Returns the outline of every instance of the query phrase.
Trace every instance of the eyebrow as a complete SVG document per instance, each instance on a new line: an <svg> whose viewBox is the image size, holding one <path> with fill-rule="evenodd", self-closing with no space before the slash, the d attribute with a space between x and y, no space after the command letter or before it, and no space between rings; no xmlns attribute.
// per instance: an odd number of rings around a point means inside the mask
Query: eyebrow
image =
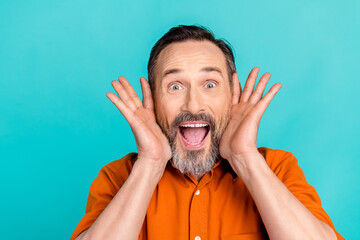
<svg viewBox="0 0 360 240"><path fill-rule="evenodd" d="M211 67L205 67L200 70L200 72L211 72L213 71L218 72L223 78L222 70L221 72L220 68L213 66L209 66ZM183 71L183 70L177 68L173 68L173 69L166 70L163 74L162 78L163 78L168 75L171 74L179 73Z"/></svg>

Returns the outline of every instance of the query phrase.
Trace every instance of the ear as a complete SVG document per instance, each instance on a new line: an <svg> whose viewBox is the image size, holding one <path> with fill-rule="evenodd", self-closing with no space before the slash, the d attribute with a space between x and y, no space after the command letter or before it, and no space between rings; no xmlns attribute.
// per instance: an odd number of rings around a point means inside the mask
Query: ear
<svg viewBox="0 0 360 240"><path fill-rule="evenodd" d="M240 98L242 91L241 85L238 76L239 75L235 72L232 76L232 104L238 104L240 100Z"/></svg>

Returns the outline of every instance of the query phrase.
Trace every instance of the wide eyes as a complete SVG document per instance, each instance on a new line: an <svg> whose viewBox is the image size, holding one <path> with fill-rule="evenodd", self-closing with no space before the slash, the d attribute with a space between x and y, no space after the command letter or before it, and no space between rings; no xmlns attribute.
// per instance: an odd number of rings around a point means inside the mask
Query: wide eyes
<svg viewBox="0 0 360 240"><path fill-rule="evenodd" d="M208 82L205 84L205 88L213 88L217 85L213 82Z"/></svg>
<svg viewBox="0 0 360 240"><path fill-rule="evenodd" d="M172 90L180 90L182 88L180 84L178 83L172 83L174 84L170 84L169 88Z"/></svg>
<svg viewBox="0 0 360 240"><path fill-rule="evenodd" d="M180 83L176 82L174 83L173 83L169 85L169 89L175 91L183 89L182 85ZM204 86L204 88L213 88L217 86L217 83L216 83L212 81L208 82L206 82Z"/></svg>

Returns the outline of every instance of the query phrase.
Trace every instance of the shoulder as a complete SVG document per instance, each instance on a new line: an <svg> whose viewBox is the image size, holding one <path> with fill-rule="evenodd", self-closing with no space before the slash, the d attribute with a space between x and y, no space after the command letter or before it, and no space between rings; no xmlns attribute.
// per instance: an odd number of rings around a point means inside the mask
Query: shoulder
<svg viewBox="0 0 360 240"><path fill-rule="evenodd" d="M269 167L273 170L275 174L279 176L279 174L284 173L292 169L295 169L300 170L300 168L298 164L298 160L296 158L291 152L279 149L273 149L266 147L259 147L258 150L263 156L265 160Z"/></svg>
<svg viewBox="0 0 360 240"><path fill-rule="evenodd" d="M102 167L99 173L99 177L102 176L107 178L116 185L121 186L125 181L130 174L130 173L137 158L137 153L132 152L127 154L121 158L110 162Z"/></svg>
<svg viewBox="0 0 360 240"><path fill-rule="evenodd" d="M294 158L295 158L293 154L291 152L280 149L273 149L266 147L259 147L258 150L264 157L267 162L270 163L280 161L285 159Z"/></svg>
<svg viewBox="0 0 360 240"><path fill-rule="evenodd" d="M276 149L265 147L259 147L258 150L262 155L266 158L272 159L273 158L285 157L293 155L291 152L280 149Z"/></svg>
<svg viewBox="0 0 360 240"><path fill-rule="evenodd" d="M126 169L129 170L131 170L137 158L137 153L133 152L127 154L121 158L117 160L115 160L109 163L102 167L108 169L115 173L115 174L120 172Z"/></svg>

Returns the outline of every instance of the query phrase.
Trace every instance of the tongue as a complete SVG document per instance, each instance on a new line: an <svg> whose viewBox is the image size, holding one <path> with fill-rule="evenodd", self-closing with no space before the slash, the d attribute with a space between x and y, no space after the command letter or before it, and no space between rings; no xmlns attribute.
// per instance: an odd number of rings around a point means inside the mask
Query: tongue
<svg viewBox="0 0 360 240"><path fill-rule="evenodd" d="M182 132L185 139L189 142L193 144L200 143L203 139L205 136L207 131L205 127L184 127Z"/></svg>

